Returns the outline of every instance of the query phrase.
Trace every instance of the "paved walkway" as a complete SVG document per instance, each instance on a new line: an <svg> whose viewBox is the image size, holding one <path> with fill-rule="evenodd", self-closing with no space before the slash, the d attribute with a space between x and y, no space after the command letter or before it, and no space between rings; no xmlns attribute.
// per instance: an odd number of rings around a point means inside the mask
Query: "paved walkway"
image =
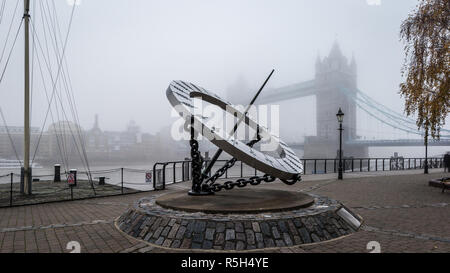
<svg viewBox="0 0 450 273"><path fill-rule="evenodd" d="M335 174L303 176L304 181L293 186L287 186L281 183L275 183L258 186L263 187L310 192L331 197L342 202L364 218L365 222L361 231L344 238L329 242L286 248L276 248L265 251L272 252L369 252L366 245L372 241L378 242L382 252L450 252L450 192L442 193L440 189L429 187L428 180L450 174L443 174L441 170L431 170L431 174L424 175L422 170L405 171L345 174L345 180L337 182ZM139 198L155 193L140 193L131 195L66 202L0 209L0 253L17 252L70 252L66 245L73 240L79 242L82 252L170 252L171 250L153 247L129 237L118 231L114 225L114 220ZM167 192L189 187L188 182L169 186Z"/></svg>

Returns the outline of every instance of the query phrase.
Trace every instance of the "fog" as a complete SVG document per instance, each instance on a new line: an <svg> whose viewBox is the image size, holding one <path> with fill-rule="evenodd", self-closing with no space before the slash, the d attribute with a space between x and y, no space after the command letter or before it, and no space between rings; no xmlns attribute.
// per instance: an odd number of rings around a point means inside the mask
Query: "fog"
<svg viewBox="0 0 450 273"><path fill-rule="evenodd" d="M374 99L399 112L403 112L403 102L398 93L401 76L400 72L404 57L403 46L399 39L399 26L416 4L417 0L318 0L191 0L187 1L161 0L83 0L76 6L66 51L66 55L81 125L85 130L93 127L95 114L99 115L100 127L104 130L124 130L130 120L134 120L144 132L155 133L172 123L173 119L170 114L171 108L166 98L165 91L171 81L180 79L196 83L225 97L227 88L240 78L244 78L250 89L242 91L254 94L272 68L277 70L266 88L274 88L313 79L315 71L314 67L317 56L327 56L334 42L338 42L344 55L349 59L354 55L358 66L358 88ZM23 36L20 34L3 81L0 86L0 104L9 125L21 126L23 122ZM282 131L289 140L315 134L315 97L308 97L281 104ZM33 90L32 126L41 127L44 120L47 103L41 87L37 86ZM63 36L66 32L72 8L66 0L55 1ZM4 41L12 14L14 1L7 1L7 10L0 26L0 41ZM22 14L16 14L15 27L19 22Z"/></svg>

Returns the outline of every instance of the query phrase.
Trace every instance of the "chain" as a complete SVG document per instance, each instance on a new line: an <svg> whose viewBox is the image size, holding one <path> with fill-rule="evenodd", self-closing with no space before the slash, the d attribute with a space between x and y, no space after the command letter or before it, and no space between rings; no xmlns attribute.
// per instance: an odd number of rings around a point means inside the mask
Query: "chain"
<svg viewBox="0 0 450 273"><path fill-rule="evenodd" d="M215 174L208 178L202 176L202 168L204 160L201 154L198 150L198 142L192 137L190 141L192 164L192 175L193 181L192 190L197 192L201 191L206 192L218 192L223 189L230 190L236 187L241 188L248 186L249 184L255 186L264 182L268 183L276 181L276 177L266 174L263 176L254 176L247 179L243 178L233 181L227 181L222 184L215 183L216 180L222 176L226 171L234 166L238 159L234 158L227 161L220 169L215 172ZM292 179L286 180L281 178L281 181L288 185L292 185L301 180L300 174L296 174ZM247 144L251 148L262 139L258 133L257 138L251 141ZM205 182L202 181L207 178Z"/></svg>
<svg viewBox="0 0 450 273"><path fill-rule="evenodd" d="M264 182L268 183L272 182L276 180L276 178L270 175L266 174L265 175L261 177L259 176L255 176L248 179L239 179L235 181L228 181L222 184L215 183L211 185L205 185L205 188L209 190L214 192L218 192L222 190L222 189L229 190L233 189L235 187L241 188L245 187L249 184L255 186L261 184L264 180Z"/></svg>
<svg viewBox="0 0 450 273"><path fill-rule="evenodd" d="M279 179L283 182L288 185L293 185L298 182L301 181L301 176L300 174L296 174L292 179L287 180L283 179Z"/></svg>
<svg viewBox="0 0 450 273"><path fill-rule="evenodd" d="M211 185L219 178L223 176L223 175L226 171L234 166L237 160L236 158L231 158L233 159L228 160L221 168L216 171L214 175L213 175L204 182L204 183L208 183ZM257 138L251 141L247 144L247 146L252 147L256 144L261 140L259 133L257 134Z"/></svg>
<svg viewBox="0 0 450 273"><path fill-rule="evenodd" d="M193 190L200 191L202 179L202 168L204 160L201 154L198 150L198 146L199 146L198 142L194 139L191 139L190 142L191 149L192 167Z"/></svg>
<svg viewBox="0 0 450 273"><path fill-rule="evenodd" d="M213 184L216 180L222 176L226 171L234 166L237 160L236 158L232 158L232 159L227 161L220 169L216 171L214 175L213 175L204 182L205 183Z"/></svg>

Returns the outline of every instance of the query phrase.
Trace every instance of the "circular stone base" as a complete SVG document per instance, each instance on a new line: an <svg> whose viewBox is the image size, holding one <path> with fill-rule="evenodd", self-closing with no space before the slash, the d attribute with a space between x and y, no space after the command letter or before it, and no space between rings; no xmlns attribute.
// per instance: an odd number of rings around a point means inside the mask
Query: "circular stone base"
<svg viewBox="0 0 450 273"><path fill-rule="evenodd" d="M252 189L241 189L233 191L225 191L219 192L213 195L203 196L192 196L183 191L164 195L156 199L156 204L164 208L192 212L215 213L238 213L236 214L285 211L309 207L314 203L314 198L304 193L278 190Z"/></svg>
<svg viewBox="0 0 450 273"><path fill-rule="evenodd" d="M116 226L125 233L133 237L144 241L152 245L174 249L232 250L238 251L290 246L320 242L338 238L352 233L358 230L361 224L362 218L352 212L337 201L316 195L277 191L265 189L251 190L256 193L250 195L255 199L244 200L244 189L239 189L211 196L188 197L185 191L143 198L116 220ZM280 199L289 197L294 204L285 205L291 203L276 199L276 195ZM235 210L240 206L249 209L247 213ZM180 196L180 200L176 200L176 196ZM193 204L189 204L188 200L192 200ZM272 206L264 202L272 202ZM214 213L210 208L215 208Z"/></svg>

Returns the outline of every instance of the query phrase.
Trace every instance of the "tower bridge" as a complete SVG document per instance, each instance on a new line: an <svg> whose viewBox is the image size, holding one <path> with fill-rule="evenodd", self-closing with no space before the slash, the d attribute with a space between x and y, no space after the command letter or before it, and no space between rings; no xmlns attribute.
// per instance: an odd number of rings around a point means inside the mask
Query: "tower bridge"
<svg viewBox="0 0 450 273"><path fill-rule="evenodd" d="M316 96L316 121L317 135L306 137L304 143L289 143L293 147L303 149L305 158L311 157L334 158L338 153L337 149L339 141L337 131L336 111L341 108L345 114L343 138L343 149L346 155L357 157L368 157L368 147L411 146L423 146L423 132L418 131L415 121L386 107L372 99L357 88L357 65L353 55L350 61L343 55L337 42L335 42L328 56L323 58L317 57L315 68L315 79L275 89L269 90L262 94L258 100L258 104L268 104L310 96ZM357 108L367 113L371 118L400 131L419 136L419 139L387 139L363 140L363 136L358 136L356 131L357 125ZM442 130L442 136L440 141L432 140L428 141L430 146L450 146L450 130ZM242 100L237 102L244 103Z"/></svg>

